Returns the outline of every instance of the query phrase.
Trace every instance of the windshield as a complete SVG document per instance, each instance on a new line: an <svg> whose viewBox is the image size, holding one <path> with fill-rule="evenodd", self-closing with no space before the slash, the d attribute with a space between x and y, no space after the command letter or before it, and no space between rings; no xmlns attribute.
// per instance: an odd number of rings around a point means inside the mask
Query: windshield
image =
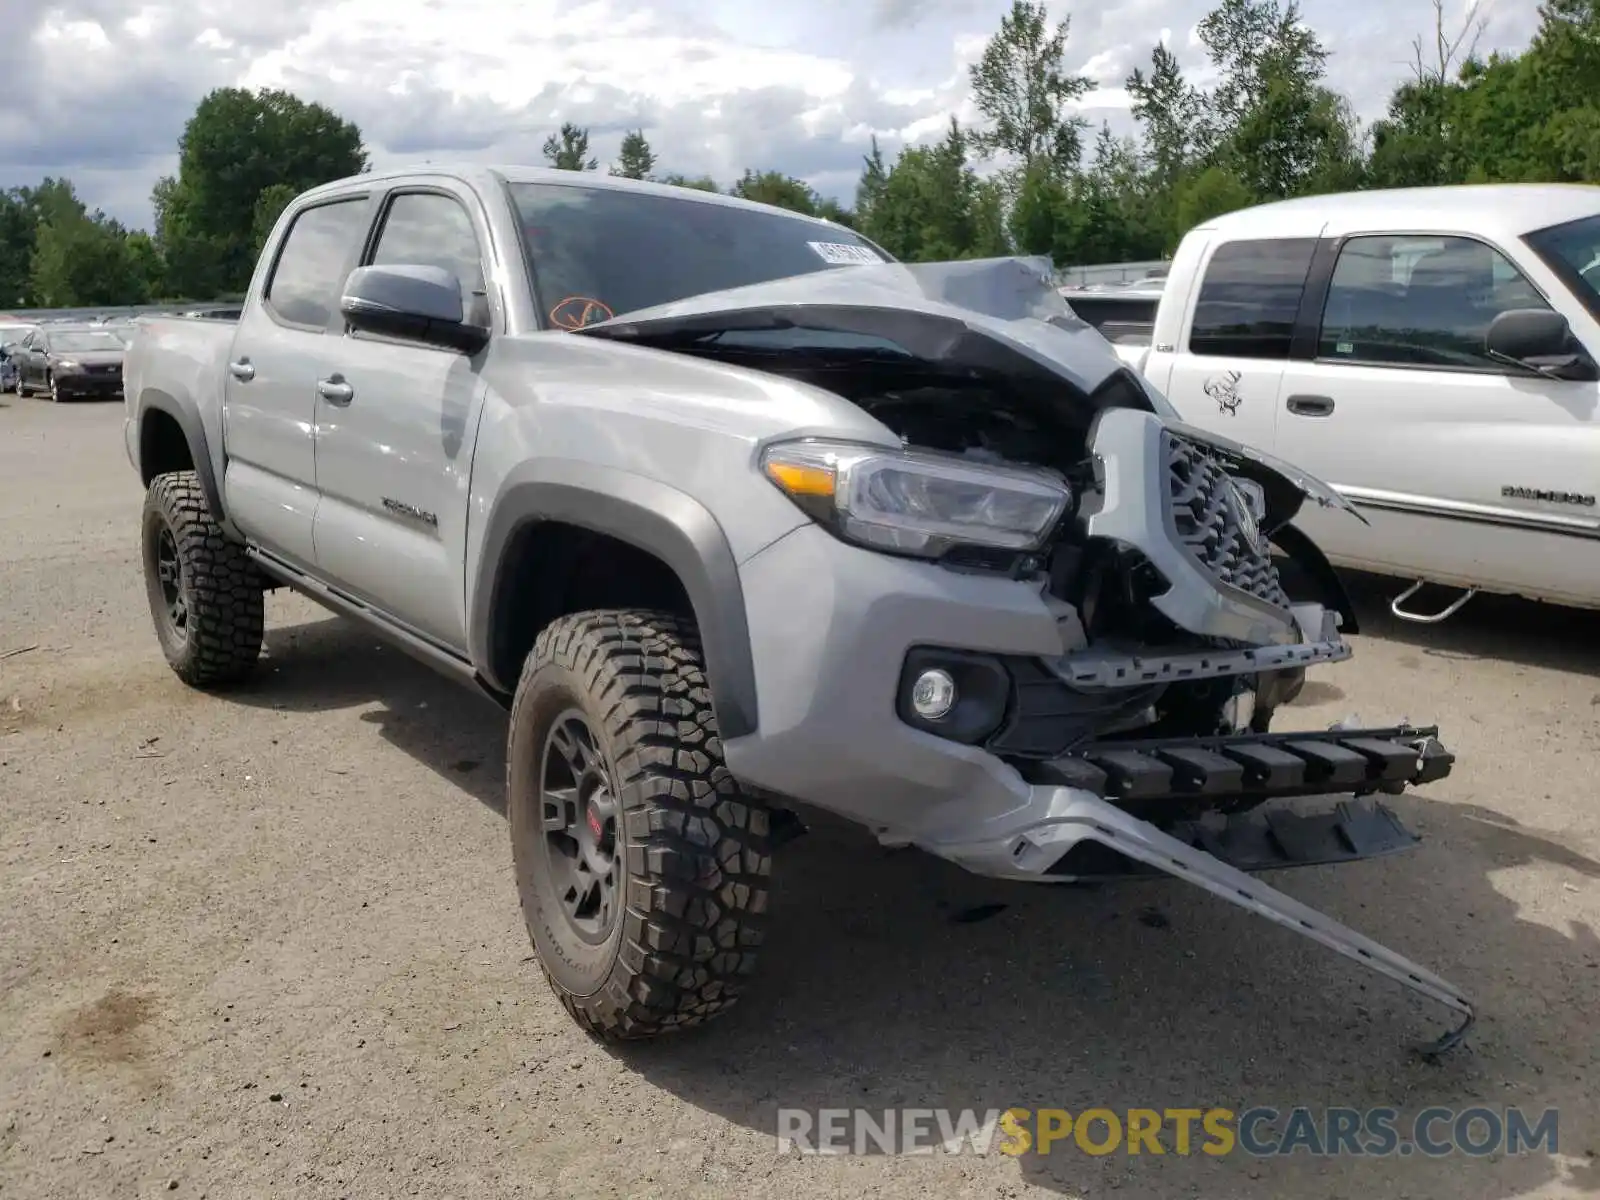
<svg viewBox="0 0 1600 1200"><path fill-rule="evenodd" d="M700 295L838 267L884 262L884 257L846 228L737 206L611 188L527 183L509 185L547 322L559 328L579 328L611 317Z"/></svg>
<svg viewBox="0 0 1600 1200"><path fill-rule="evenodd" d="M1593 215L1526 234L1524 239L1544 261L1571 289L1592 316L1600 321L1600 215Z"/></svg>
<svg viewBox="0 0 1600 1200"><path fill-rule="evenodd" d="M112 333L93 331L54 333L49 336L49 346L53 353L82 353L100 351L114 351L124 349L124 343Z"/></svg>

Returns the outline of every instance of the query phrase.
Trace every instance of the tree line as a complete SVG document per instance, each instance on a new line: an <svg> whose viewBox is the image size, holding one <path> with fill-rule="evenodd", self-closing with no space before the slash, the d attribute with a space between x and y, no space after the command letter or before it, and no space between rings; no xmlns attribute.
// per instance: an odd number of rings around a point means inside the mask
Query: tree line
<svg viewBox="0 0 1600 1200"><path fill-rule="evenodd" d="M1157 258L1171 252L1187 229L1210 217L1273 199L1362 188L1509 181L1600 182L1600 0L1543 0L1531 44L1519 54L1478 54L1476 13L1448 27L1441 0L1435 0L1434 27L1414 41L1412 74L1392 92L1383 117L1364 128L1350 101L1327 85L1328 50L1292 0L1222 0L1197 28L1216 83L1205 89L1187 79L1172 51L1162 44L1125 80L1138 133L1119 137L1105 124L1094 130L1077 110L1095 83L1066 69L1071 18L1051 24L1043 0L1016 0L969 73L981 122L969 129L952 118L942 139L886 158L874 138L849 208L781 171L747 169L727 192L850 225L908 262L1023 253L1049 256L1059 265ZM169 299L212 299L242 293L263 240L290 199L305 188L368 169L368 156L357 125L284 91L223 88L207 94L183 129L177 174L157 181L152 196L154 230L133 230L82 202L68 179L0 192L0 304L24 306L122 305ZM658 155L641 129L627 133L609 173L717 192L717 180L658 170ZM600 170L585 128L566 122L542 146L549 166L579 172Z"/></svg>

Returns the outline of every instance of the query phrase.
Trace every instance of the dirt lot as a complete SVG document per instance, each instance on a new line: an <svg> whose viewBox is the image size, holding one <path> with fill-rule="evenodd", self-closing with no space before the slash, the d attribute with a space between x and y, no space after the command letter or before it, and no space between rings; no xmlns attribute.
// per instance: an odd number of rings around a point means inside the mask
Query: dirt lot
<svg viewBox="0 0 1600 1200"><path fill-rule="evenodd" d="M1398 628L1369 593L1355 663L1317 673L1294 716L1309 728L1344 716L1438 718L1462 760L1453 778L1397 805L1427 841L1400 859L1286 873L1273 882L1436 969L1479 1000L1484 1016L1467 1049L1433 1067L1408 1054L1408 1043L1441 1030L1446 1015L1309 943L1172 881L1097 890L997 887L827 827L780 852L774 930L761 982L723 1023L679 1040L613 1052L583 1038L551 999L533 963L511 883L501 798L504 720L495 708L296 598L271 598L268 658L258 684L224 699L187 692L164 667L151 632L134 551L140 490L122 456L120 407L22 401L0 396L0 697L0 1196L809 1196L1452 1197L1560 1196L1600 1191L1600 815L1600 617L1480 599L1441 629ZM774 1140L778 1107L1112 1107L1477 1104L1561 1107L1560 1156L1340 1159L1104 1155L778 1158ZM1009 905L992 919L964 924L954 915L987 901Z"/></svg>

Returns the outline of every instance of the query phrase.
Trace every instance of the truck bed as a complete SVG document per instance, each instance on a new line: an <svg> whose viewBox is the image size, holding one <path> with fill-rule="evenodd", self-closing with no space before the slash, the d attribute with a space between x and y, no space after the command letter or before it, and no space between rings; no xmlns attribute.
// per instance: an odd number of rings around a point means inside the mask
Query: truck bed
<svg viewBox="0 0 1600 1200"><path fill-rule="evenodd" d="M182 392L178 399L209 400L222 385L222 373L236 327L235 321L171 316L141 317L135 324L124 362L125 403L129 418L137 416L143 394L152 384L169 393Z"/></svg>

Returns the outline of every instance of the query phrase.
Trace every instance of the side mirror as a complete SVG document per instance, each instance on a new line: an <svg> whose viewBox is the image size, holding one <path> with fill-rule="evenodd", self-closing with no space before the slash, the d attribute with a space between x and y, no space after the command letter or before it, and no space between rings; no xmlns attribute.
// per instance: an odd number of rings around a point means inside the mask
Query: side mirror
<svg viewBox="0 0 1600 1200"><path fill-rule="evenodd" d="M1572 328L1561 314L1546 308L1512 308L1502 313L1491 322L1482 342L1489 357L1512 363L1550 378L1582 382L1600 381L1600 367L1572 334Z"/></svg>
<svg viewBox="0 0 1600 1200"><path fill-rule="evenodd" d="M412 339L473 354L482 349L490 339L490 329L467 322L459 280L452 272L434 265L372 265L355 269L346 280L339 309L352 328L381 335Z"/></svg>
<svg viewBox="0 0 1600 1200"><path fill-rule="evenodd" d="M1545 359L1564 356L1572 353L1570 325L1564 316L1554 311L1546 309L1515 309L1502 312L1494 318L1485 337L1486 348L1491 354L1521 361Z"/></svg>

